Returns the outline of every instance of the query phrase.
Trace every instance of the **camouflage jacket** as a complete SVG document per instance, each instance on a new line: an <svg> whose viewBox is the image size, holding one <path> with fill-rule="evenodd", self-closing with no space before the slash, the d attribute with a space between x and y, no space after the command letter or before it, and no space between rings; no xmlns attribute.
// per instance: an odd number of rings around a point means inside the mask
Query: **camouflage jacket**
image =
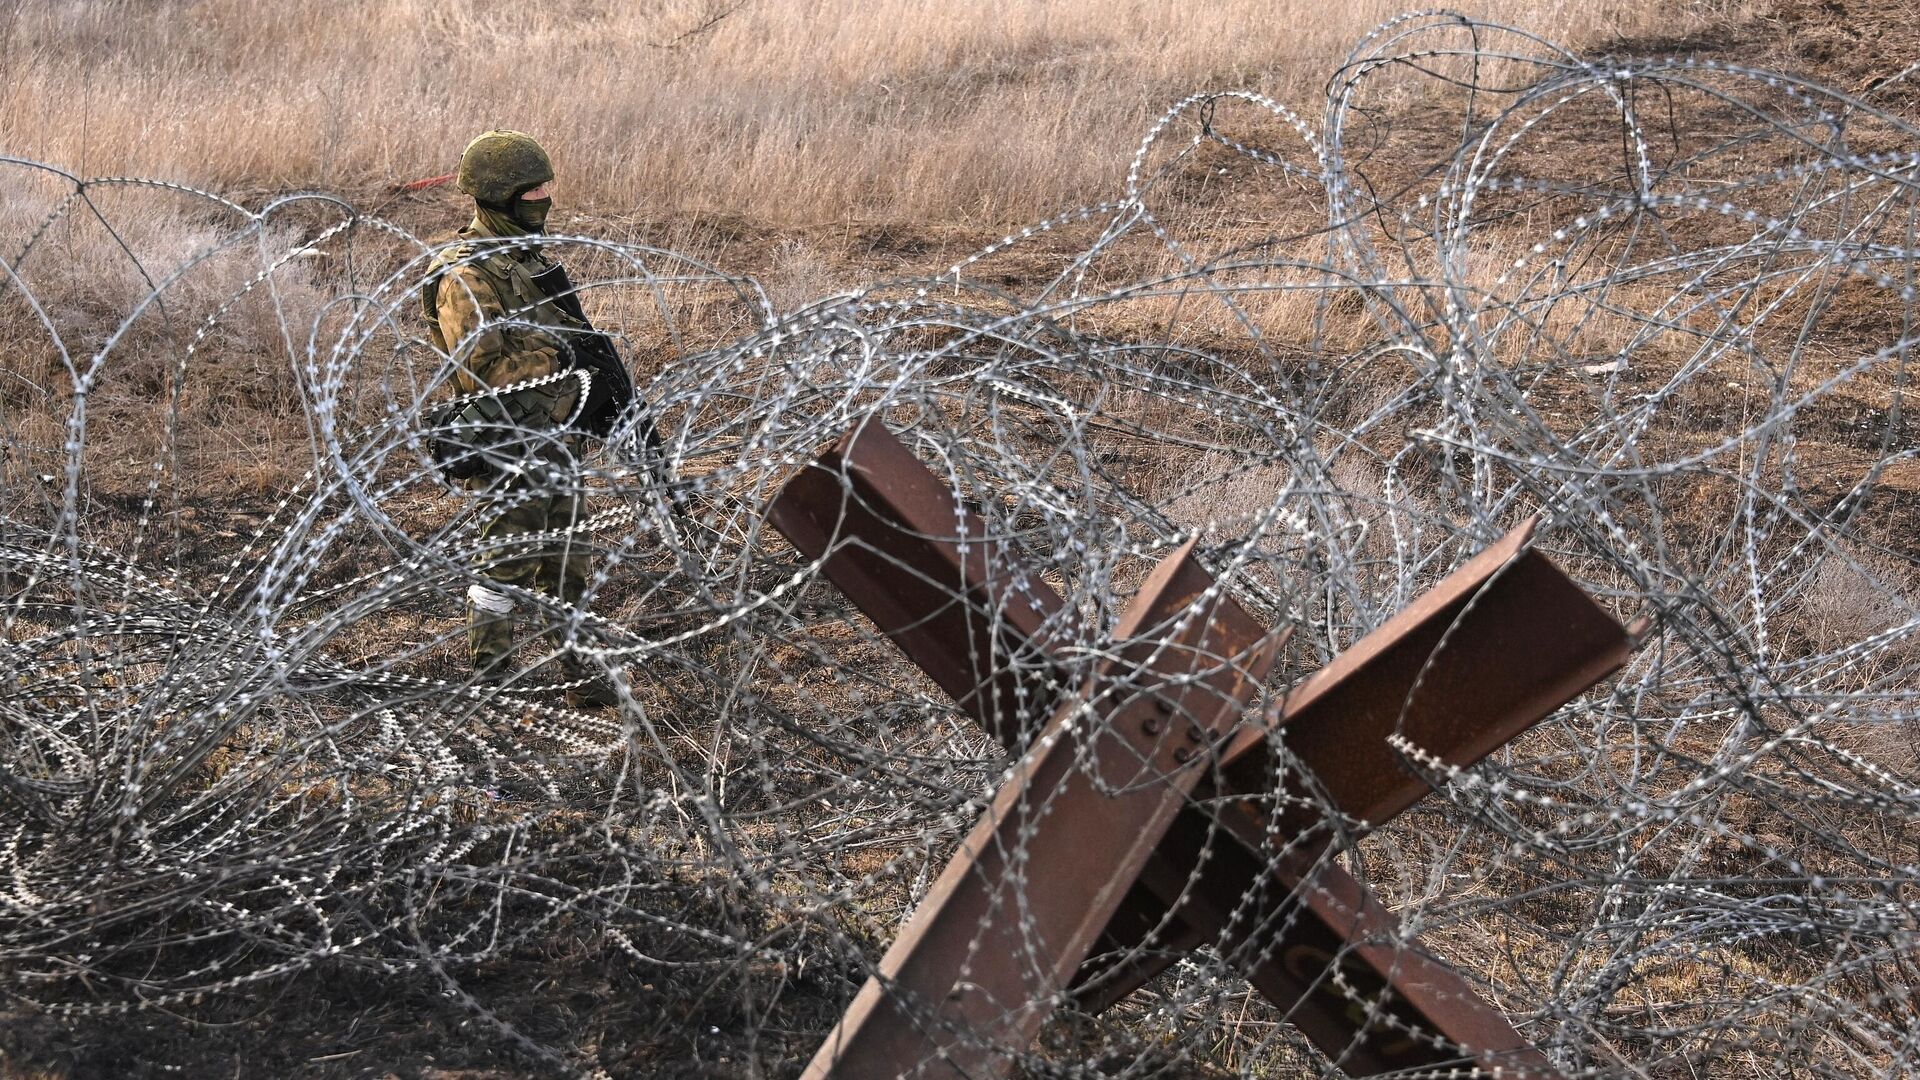
<svg viewBox="0 0 1920 1080"><path fill-rule="evenodd" d="M456 394L463 395L550 375L569 366L558 335L539 328L579 329L570 316L546 299L533 278L553 265L539 250L519 250L490 243L496 238L476 220L459 232L460 241L436 255L420 295L432 342L456 364L452 382ZM555 393L554 420L571 415L578 387L569 380L546 389Z"/></svg>

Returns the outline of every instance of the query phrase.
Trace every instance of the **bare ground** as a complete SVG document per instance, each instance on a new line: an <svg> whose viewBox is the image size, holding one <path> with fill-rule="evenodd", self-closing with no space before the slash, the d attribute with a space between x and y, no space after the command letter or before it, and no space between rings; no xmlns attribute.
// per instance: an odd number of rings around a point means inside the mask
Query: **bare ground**
<svg viewBox="0 0 1920 1080"><path fill-rule="evenodd" d="M95 1018L54 1018L17 1005L0 1006L0 1077L73 1078L168 1075L453 1078L491 1080L551 1074L551 1064L499 1037L429 975L384 976L343 964L325 964L250 995L203 1004L192 1023L161 1010ZM732 986L680 982L593 941L584 931L462 973L461 980L505 1021L537 1042L597 1046L615 1074L664 1077L792 1075L856 987L859 969L850 958L823 961L810 971L741 971ZM703 214L671 219L608 216L568 224L579 231L708 252L713 261L801 297L876 278L936 274L999 236L983 228L940 224L848 221L777 227L744 215ZM1634 54L1679 52L1788 70L1864 94L1920 56L1920 26L1908 4L1874 0L1784 1L1754 18L1683 39L1643 38L1619 42L1616 51ZM1885 407L1866 392L1837 397L1808 422L1809 460L1826 463L1827 474L1812 477L1836 499L1883 446L1858 443L1859 420ZM247 496L200 494L183 499L182 534L211 562L234 537L228 522L259 510ZM462 214L462 198L443 188L417 194L361 191L360 205L425 234L442 232ZM1017 291L1047 278L1083 239L1065 232L994 265L995 283ZM1920 537L1920 470L1909 468L1882 478L1886 534L1892 537ZM1258 242L1285 225L1262 218L1264 204L1252 194L1243 206L1214 204L1216 246ZM1456 135L1446 114L1416 110L1391 120L1395 140L1445 149ZM1848 332L1884 342L1884 313L1867 295L1832 319L1836 349ZM1685 426L1712 429L1735 422L1731 401L1697 400ZM1885 103L1910 117L1920 113L1920 99L1903 83ZM1107 327L1113 336L1151 335L1157 328L1144 316L1141 325ZM1546 388L1543 409L1561 392L1568 409L1579 407L1577 388ZM1143 241L1136 257L1149 266L1159 253ZM755 1016L742 1012L743 1000L771 1003ZM678 943L662 940L648 945L670 956ZM1904 428L1895 437L1910 447L1915 435ZM747 1030L757 1032L757 1045L742 1045Z"/></svg>

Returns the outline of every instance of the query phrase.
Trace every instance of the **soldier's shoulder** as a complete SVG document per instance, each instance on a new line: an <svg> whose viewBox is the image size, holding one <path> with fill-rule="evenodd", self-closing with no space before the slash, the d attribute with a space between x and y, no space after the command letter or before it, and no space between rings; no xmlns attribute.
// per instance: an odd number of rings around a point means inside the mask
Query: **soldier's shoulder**
<svg viewBox="0 0 1920 1080"><path fill-rule="evenodd" d="M432 241L435 250L429 264L429 271L433 273L448 271L472 263L477 248L476 242L464 232L440 237Z"/></svg>
<svg viewBox="0 0 1920 1080"><path fill-rule="evenodd" d="M456 238L436 253L429 272L441 276L457 275L493 281L503 281L513 272L513 256L507 249L469 238Z"/></svg>
<svg viewBox="0 0 1920 1080"><path fill-rule="evenodd" d="M502 286L511 270L504 262L510 257L502 252L488 250L487 246L468 239L457 237L436 253L429 267L428 280L437 287L456 280L469 290L483 288L497 295L503 293Z"/></svg>

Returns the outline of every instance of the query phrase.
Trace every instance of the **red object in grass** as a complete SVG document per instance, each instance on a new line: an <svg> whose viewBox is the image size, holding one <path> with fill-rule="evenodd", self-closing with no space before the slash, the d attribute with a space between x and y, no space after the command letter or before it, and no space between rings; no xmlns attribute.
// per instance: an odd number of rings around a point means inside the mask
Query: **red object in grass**
<svg viewBox="0 0 1920 1080"><path fill-rule="evenodd" d="M400 185L396 190L400 192L415 192L442 185L456 179L457 173L449 173L444 175L417 180Z"/></svg>

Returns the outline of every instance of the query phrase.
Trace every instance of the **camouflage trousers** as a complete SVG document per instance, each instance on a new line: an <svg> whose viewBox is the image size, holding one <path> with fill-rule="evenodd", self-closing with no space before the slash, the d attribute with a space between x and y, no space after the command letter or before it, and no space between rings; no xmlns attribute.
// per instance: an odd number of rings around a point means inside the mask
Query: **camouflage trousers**
<svg viewBox="0 0 1920 1080"><path fill-rule="evenodd" d="M550 479L569 476L576 464L577 439L564 439L548 443L541 449L532 475L493 480L486 488L490 500L479 533L479 548L473 566L483 580L468 591L468 648L475 669L499 674L511 670L511 656L524 640L519 633L517 609L528 605L506 590L487 587L491 583L542 593L569 604L577 604L583 595L592 564L590 547L584 535L540 536L570 528L585 516L585 498L576 492L550 490L557 485L542 483L538 475L544 471ZM544 611L536 637L555 645L558 628Z"/></svg>

